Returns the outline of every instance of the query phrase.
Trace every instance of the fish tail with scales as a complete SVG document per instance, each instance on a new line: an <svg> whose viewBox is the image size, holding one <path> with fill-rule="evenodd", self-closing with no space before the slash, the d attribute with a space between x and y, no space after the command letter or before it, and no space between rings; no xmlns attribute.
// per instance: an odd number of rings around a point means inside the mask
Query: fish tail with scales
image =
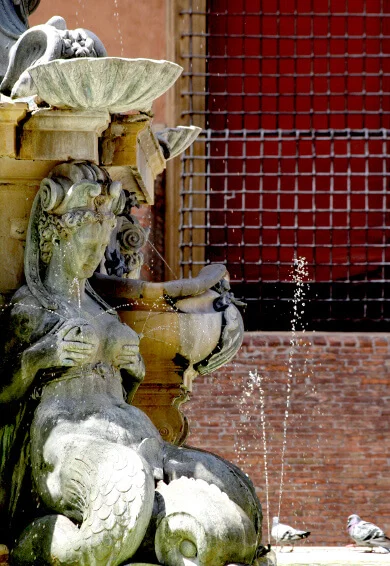
<svg viewBox="0 0 390 566"><path fill-rule="evenodd" d="M75 449L66 466L61 472L61 499L56 506L63 509L61 514L47 516L37 519L25 530L12 554L16 564L25 566L36 564L37 558L44 559L44 564L60 566L115 566L122 563L133 555L144 537L153 505L154 485L144 460L129 447L116 445L100 440L99 444L92 440L87 448L83 446ZM47 486L55 485L48 476ZM51 496L55 498L55 490L53 486Z"/></svg>

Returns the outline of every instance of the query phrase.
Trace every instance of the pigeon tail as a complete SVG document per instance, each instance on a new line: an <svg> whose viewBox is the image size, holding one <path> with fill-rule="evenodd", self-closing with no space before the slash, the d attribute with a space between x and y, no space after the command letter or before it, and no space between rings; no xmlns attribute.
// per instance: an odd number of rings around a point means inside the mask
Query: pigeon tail
<svg viewBox="0 0 390 566"><path fill-rule="evenodd" d="M385 550L389 553L390 553L390 538L386 537L377 537L379 538L374 538L369 541L372 546L377 546Z"/></svg>

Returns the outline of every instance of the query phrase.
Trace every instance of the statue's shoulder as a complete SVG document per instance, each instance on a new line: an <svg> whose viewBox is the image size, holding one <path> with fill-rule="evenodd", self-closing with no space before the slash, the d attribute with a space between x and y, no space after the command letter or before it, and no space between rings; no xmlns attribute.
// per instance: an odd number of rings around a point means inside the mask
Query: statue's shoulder
<svg viewBox="0 0 390 566"><path fill-rule="evenodd" d="M20 341L24 343L33 342L41 337L49 331L58 321L58 315L42 306L37 298L31 292L26 284L16 291L11 300L10 309L10 315L8 328L10 335L17 336Z"/></svg>
<svg viewBox="0 0 390 566"><path fill-rule="evenodd" d="M12 297L10 302L11 314L14 317L20 314L32 315L32 317L41 316L45 310L40 304L38 300L31 292L27 285L24 285L18 289Z"/></svg>
<svg viewBox="0 0 390 566"><path fill-rule="evenodd" d="M28 286L27 285L23 285L16 291L12 297L11 302L16 304L22 300L31 300L31 302L35 302L38 303L38 301L31 292Z"/></svg>

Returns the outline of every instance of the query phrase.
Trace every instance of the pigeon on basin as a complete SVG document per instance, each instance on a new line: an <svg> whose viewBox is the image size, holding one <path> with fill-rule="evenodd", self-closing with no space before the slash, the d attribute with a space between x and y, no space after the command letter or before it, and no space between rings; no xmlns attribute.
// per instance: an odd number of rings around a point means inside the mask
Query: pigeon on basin
<svg viewBox="0 0 390 566"><path fill-rule="evenodd" d="M384 549L385 551L390 552L390 539L384 532L384 531L371 522L363 521L358 515L354 514L348 517L347 526L348 533L357 545L371 547L371 552L374 547L379 547Z"/></svg>
<svg viewBox="0 0 390 566"><path fill-rule="evenodd" d="M291 553L294 549L294 544L299 540L306 538L310 535L310 531L299 530L285 524L280 523L278 517L274 517L272 526L271 535L275 540L277 545L282 545L291 544Z"/></svg>

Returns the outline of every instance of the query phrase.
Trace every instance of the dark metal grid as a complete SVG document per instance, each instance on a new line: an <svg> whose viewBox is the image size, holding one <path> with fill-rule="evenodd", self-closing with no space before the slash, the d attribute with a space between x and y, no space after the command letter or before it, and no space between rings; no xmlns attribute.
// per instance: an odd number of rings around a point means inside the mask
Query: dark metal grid
<svg viewBox="0 0 390 566"><path fill-rule="evenodd" d="M387 329L390 316L388 229L389 221L387 200L389 103L389 2L385 0L328 1L328 12L323 12L324 0L258 1L209 2L208 29L196 34L208 40L207 71L195 75L205 77L205 92L183 91L185 98L204 95L205 105L201 111L186 110L193 120L206 118L208 127L198 144L206 146L201 151L191 150L182 160L181 265L190 270L212 260L228 264L235 291L251 303L246 325L250 328L286 328L291 318L287 304L292 295L291 268L294 258L302 256L308 259L311 307L310 326L318 328L357 329L356 324L362 323L362 328ZM247 17L255 17L258 33L246 33ZM267 40L275 41L276 55L267 55ZM186 17L200 16L190 1ZM293 42L289 54L283 54L282 45L285 40ZM298 53L302 41L308 42L310 54ZM302 21L307 19L311 33L301 34ZM193 213L203 213L203 222L193 224ZM206 235L201 243L193 235L201 231ZM335 52L335 41L342 43L342 53ZM266 19L276 27L276 33L270 33ZM195 248L204 250L204 258L193 253ZM332 33L336 21L343 33ZM254 40L256 44L248 54L248 41ZM286 24L293 32L283 34ZM326 33L315 33L319 25ZM183 56L194 58L198 54L190 53ZM282 109L287 100L291 106Z"/></svg>

